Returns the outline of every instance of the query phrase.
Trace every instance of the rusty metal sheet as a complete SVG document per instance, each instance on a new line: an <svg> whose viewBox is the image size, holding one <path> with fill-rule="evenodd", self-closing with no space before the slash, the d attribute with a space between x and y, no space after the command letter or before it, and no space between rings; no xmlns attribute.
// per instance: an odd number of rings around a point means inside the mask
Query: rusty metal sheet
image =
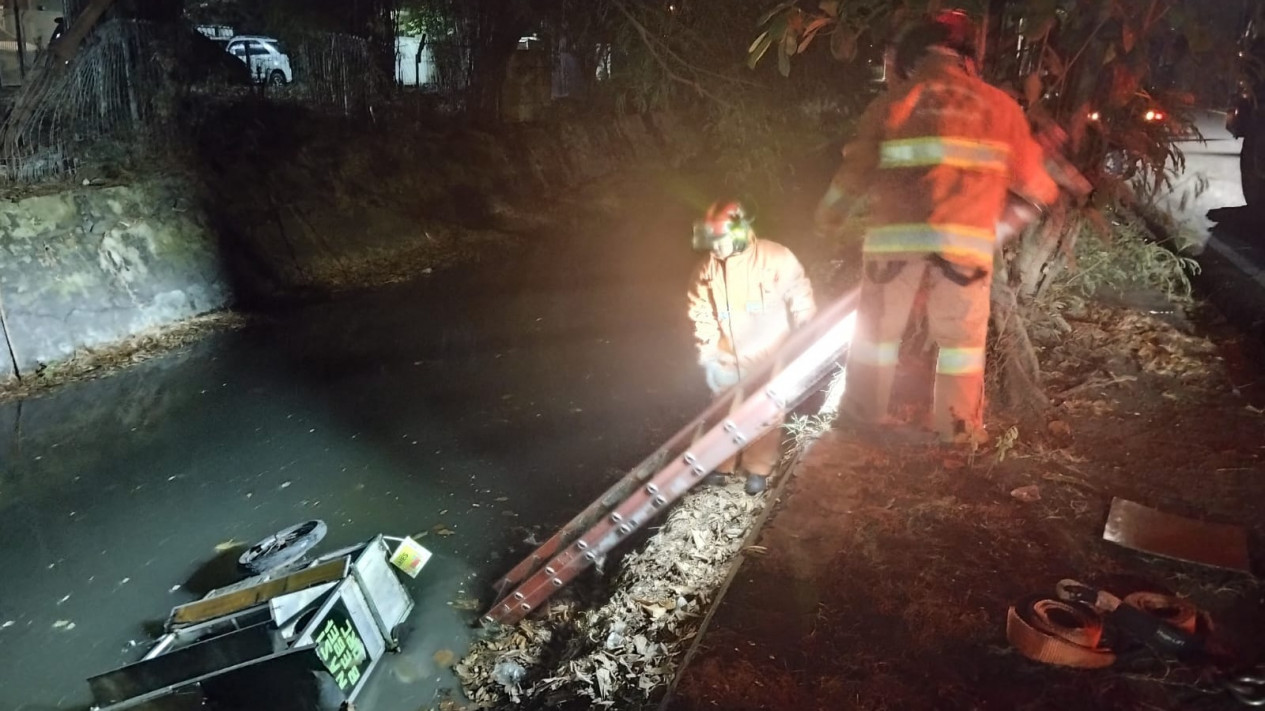
<svg viewBox="0 0 1265 711"><path fill-rule="evenodd" d="M1251 573L1247 544L1247 530L1239 526L1204 522L1163 512L1126 499L1114 498L1107 519L1103 539L1140 552L1220 568Z"/></svg>

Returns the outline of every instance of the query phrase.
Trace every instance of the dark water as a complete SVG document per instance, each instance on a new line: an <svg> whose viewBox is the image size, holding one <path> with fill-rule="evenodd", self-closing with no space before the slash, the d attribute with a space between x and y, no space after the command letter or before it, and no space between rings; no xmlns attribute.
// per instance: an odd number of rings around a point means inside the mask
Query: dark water
<svg viewBox="0 0 1265 711"><path fill-rule="evenodd" d="M436 555L413 586L418 606L406 650L379 669L358 708L384 711L425 709L457 682L434 658L446 649L460 658L478 611L461 611L448 604L468 596L489 604L487 585L528 550L524 537L551 532L683 424L707 399L689 344L683 293L695 256L688 252L689 212L654 195L639 218L606 235L586 232L551 239L490 265L426 277L414 283L275 314L242 331L216 335L194 347L103 380L70 386L43 397L0 407L0 709L78 709L90 702L85 678L140 658L152 638L147 631L175 605L197 598L185 584L216 555L217 543L250 542L291 523L318 517L330 524L323 551L384 533L419 534Z"/></svg>

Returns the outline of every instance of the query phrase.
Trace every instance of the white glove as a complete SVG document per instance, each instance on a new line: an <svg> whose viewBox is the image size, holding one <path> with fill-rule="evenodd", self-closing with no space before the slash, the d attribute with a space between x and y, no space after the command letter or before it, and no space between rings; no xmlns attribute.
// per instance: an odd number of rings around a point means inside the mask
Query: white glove
<svg viewBox="0 0 1265 711"><path fill-rule="evenodd" d="M739 380L739 373L736 362L732 358L718 357L704 361L703 366L707 385L714 394L718 394L737 384Z"/></svg>

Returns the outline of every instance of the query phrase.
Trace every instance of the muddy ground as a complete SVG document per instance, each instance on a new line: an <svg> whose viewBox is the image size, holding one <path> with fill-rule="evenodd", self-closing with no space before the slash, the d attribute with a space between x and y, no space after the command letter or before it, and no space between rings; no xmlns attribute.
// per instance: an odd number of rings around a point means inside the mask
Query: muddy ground
<svg viewBox="0 0 1265 711"><path fill-rule="evenodd" d="M1067 316L1073 333L1044 341L1042 357L1053 403L1043 431L1020 428L1013 442L1003 434L1014 424L1001 417L989 425L994 441L974 456L910 449L880 449L843 431L831 432L816 443L761 534L762 556L747 556L669 705L674 709L1107 709L1242 708L1223 694L1204 693L1198 669L1162 659L1148 650L1119 643L1120 660L1109 670L1084 671L1042 666L1015 653L1004 638L1007 606L1029 593L1052 594L1055 583L1066 577L1102 585L1121 595L1138 589L1169 592L1188 598L1212 617L1212 638L1243 664L1265 657L1263 587L1250 576L1140 554L1100 540L1112 497L1128 498L1175 514L1248 527L1254 569L1261 570L1265 538L1265 390L1262 351L1205 308L1177 326L1125 308L1090 307ZM1011 492L1035 486L1040 500L1024 501Z"/></svg>

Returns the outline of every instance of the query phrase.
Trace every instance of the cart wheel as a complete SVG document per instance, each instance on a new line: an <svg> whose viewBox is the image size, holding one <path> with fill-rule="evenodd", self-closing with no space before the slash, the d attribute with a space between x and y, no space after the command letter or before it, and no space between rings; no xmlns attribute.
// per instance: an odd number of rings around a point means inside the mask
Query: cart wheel
<svg viewBox="0 0 1265 711"><path fill-rule="evenodd" d="M239 558L238 565L251 574L260 574L295 561L321 541L327 533L327 526L322 520L311 520L284 529L263 539L246 550Z"/></svg>
<svg viewBox="0 0 1265 711"><path fill-rule="evenodd" d="M401 623L395 626L391 631L391 638L388 642L387 650L392 653L399 654L402 650L402 646L412 632L412 625Z"/></svg>

